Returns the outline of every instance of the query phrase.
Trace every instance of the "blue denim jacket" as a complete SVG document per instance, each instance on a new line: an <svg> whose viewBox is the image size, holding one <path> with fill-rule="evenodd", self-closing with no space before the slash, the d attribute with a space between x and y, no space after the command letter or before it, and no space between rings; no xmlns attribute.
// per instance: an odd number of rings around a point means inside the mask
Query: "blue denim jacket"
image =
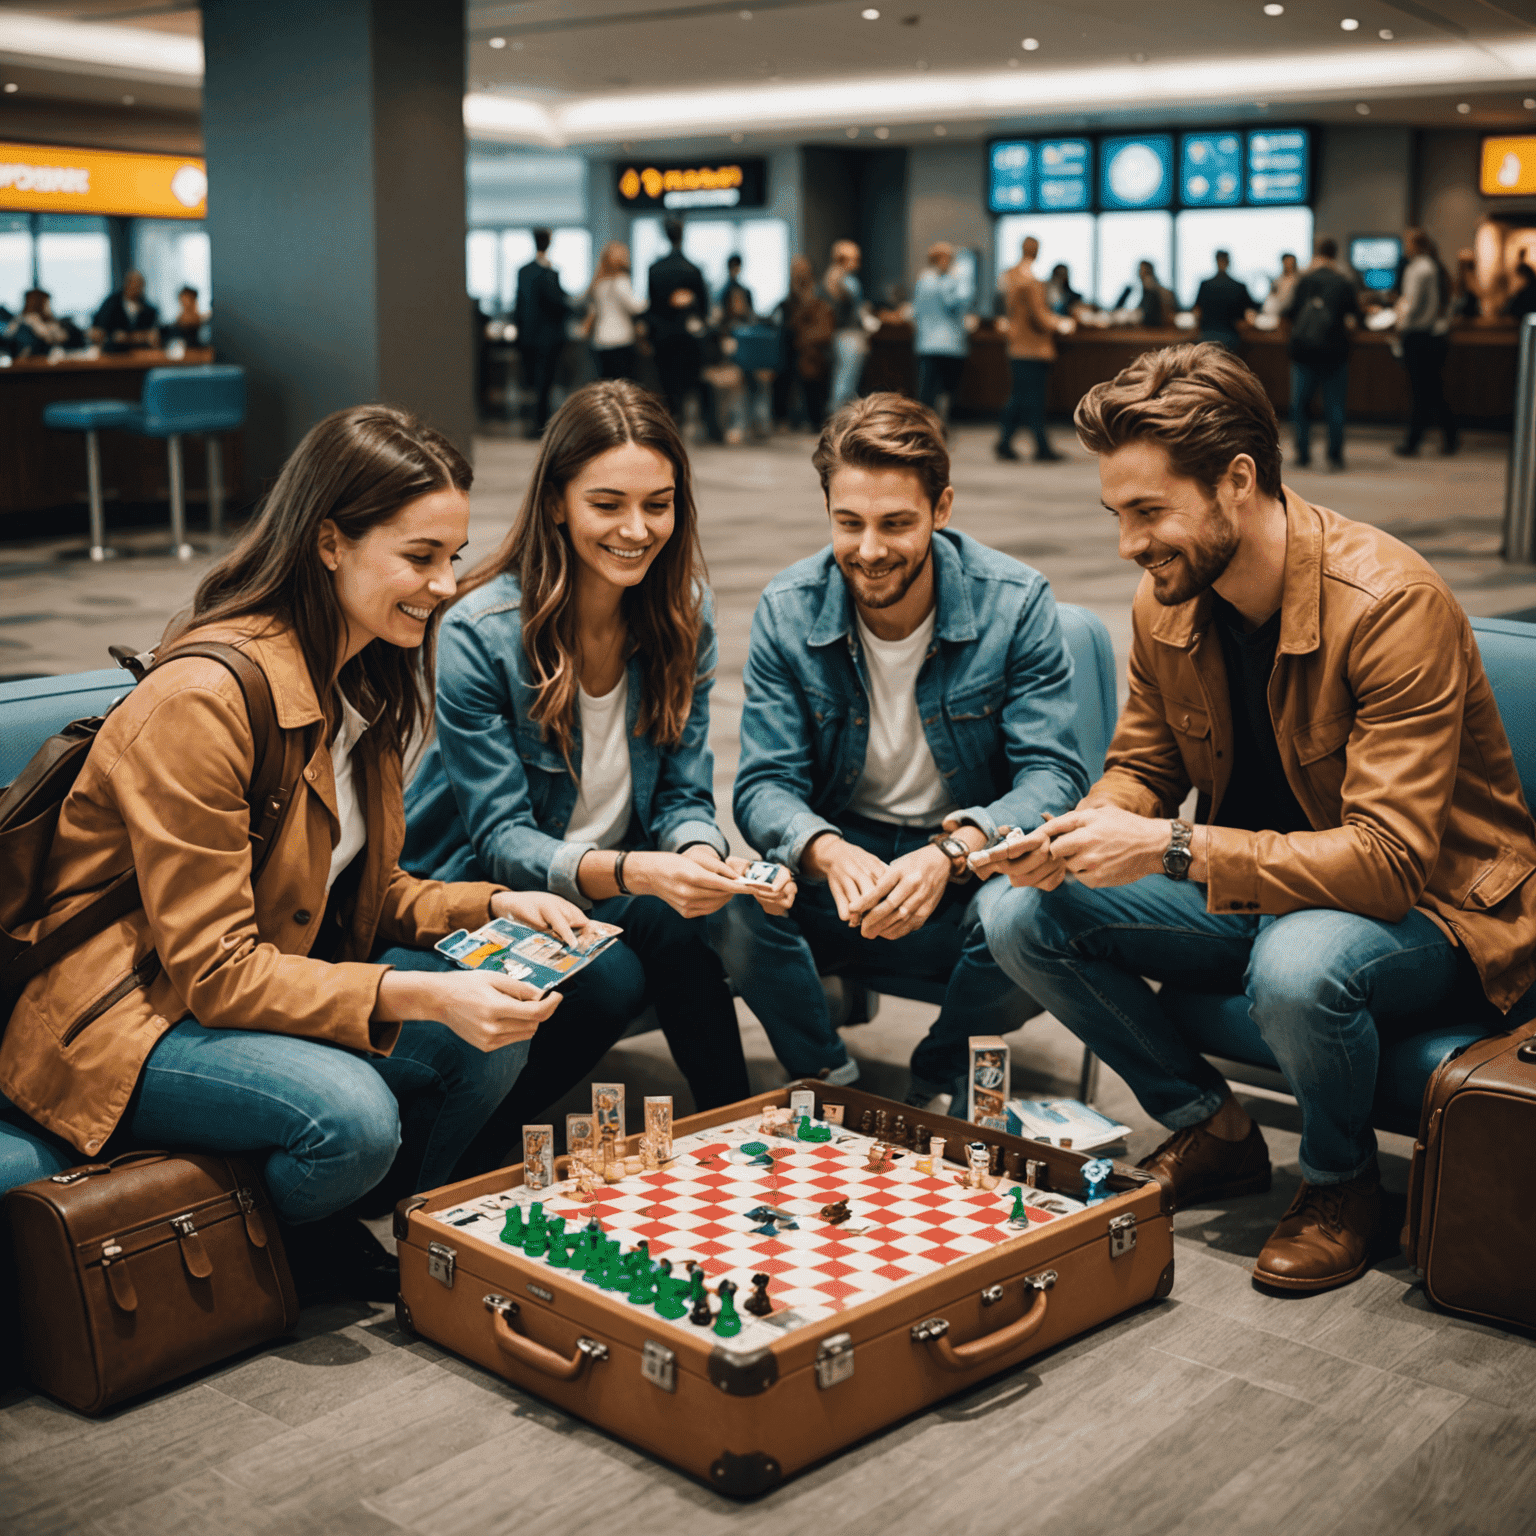
<svg viewBox="0 0 1536 1536"><path fill-rule="evenodd" d="M937 601L934 642L917 676L916 693L928 747L962 819L994 837L999 823L1030 828L1040 824L1040 813L1060 814L1074 806L1089 786L1075 736L1071 657L1065 645L1048 583L1040 572L947 528L933 538ZM745 671L740 763L732 796L735 820L750 844L798 872L800 857L813 835L830 830L849 804L863 766L868 742L868 675L847 586L829 547L783 572L768 585L755 613Z"/></svg>
<svg viewBox="0 0 1536 1536"><path fill-rule="evenodd" d="M407 835L401 866L440 879L488 878L516 889L547 889L586 908L593 904L576 886L577 865L594 844L563 841L580 789L554 741L546 741L528 713L533 697L522 639L520 587L516 576L504 573L455 604L442 623L437 660L436 737L406 793ZM729 844L714 820L713 755L708 744L709 700L717 654L712 600L706 591L692 706L680 743L670 750L634 733L643 687L638 661L632 657L627 666L627 721L633 804L630 845L668 851L703 840L725 856ZM571 765L580 775L581 744L578 718Z"/></svg>

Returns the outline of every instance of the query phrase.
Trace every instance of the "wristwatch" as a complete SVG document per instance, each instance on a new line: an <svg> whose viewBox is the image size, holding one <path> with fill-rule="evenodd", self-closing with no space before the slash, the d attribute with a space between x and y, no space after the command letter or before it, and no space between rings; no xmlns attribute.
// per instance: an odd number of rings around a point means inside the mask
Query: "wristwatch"
<svg viewBox="0 0 1536 1536"><path fill-rule="evenodd" d="M936 847L950 859L952 867L950 879L954 881L963 880L972 874L968 861L970 850L969 846L957 836L948 832L941 832L930 837L930 844Z"/></svg>
<svg viewBox="0 0 1536 1536"><path fill-rule="evenodd" d="M1187 880L1192 860L1191 843L1193 829L1190 824L1174 819L1171 823L1171 840L1162 860L1163 870L1168 878L1177 881Z"/></svg>

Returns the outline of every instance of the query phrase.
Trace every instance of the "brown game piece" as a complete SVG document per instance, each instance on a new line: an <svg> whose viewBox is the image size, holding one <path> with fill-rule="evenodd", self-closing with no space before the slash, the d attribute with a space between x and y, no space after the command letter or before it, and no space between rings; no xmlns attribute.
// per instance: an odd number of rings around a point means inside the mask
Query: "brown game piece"
<svg viewBox="0 0 1536 1536"><path fill-rule="evenodd" d="M996 1177L1001 1174L1003 1149L998 1145L994 1144L990 1147L989 1158L989 1171L992 1176Z"/></svg>
<svg viewBox="0 0 1536 1536"><path fill-rule="evenodd" d="M890 1141L890 1119L888 1111L882 1109L875 1112L875 1137L882 1142Z"/></svg>
<svg viewBox="0 0 1536 1536"><path fill-rule="evenodd" d="M891 1140L895 1143L904 1146L908 1145L908 1128L904 1115L897 1114L891 1134Z"/></svg>
<svg viewBox="0 0 1536 1536"><path fill-rule="evenodd" d="M877 1141L871 1149L868 1160L865 1166L867 1171L879 1173L888 1171L890 1167L890 1156L891 1148L883 1142Z"/></svg>
<svg viewBox="0 0 1536 1536"><path fill-rule="evenodd" d="M1044 1190L1048 1188L1048 1172L1046 1163L1040 1160L1028 1159L1025 1164L1025 1183L1031 1187Z"/></svg>
<svg viewBox="0 0 1536 1536"><path fill-rule="evenodd" d="M873 1111L866 1109L863 1113L860 1120L860 1131L867 1135L872 1133L874 1121Z"/></svg>
<svg viewBox="0 0 1536 1536"><path fill-rule="evenodd" d="M842 1199L823 1206L819 1213L825 1221L833 1225L838 1225L850 1219L851 1213L846 1199Z"/></svg>
<svg viewBox="0 0 1536 1536"><path fill-rule="evenodd" d="M916 1152L921 1156L928 1156L930 1149L932 1134L931 1129L925 1125L915 1126L913 1146Z"/></svg>
<svg viewBox="0 0 1536 1536"><path fill-rule="evenodd" d="M742 1304L743 1310L757 1316L769 1316L773 1309L767 1293L770 1277L765 1274L754 1274L752 1278L753 1292Z"/></svg>
<svg viewBox="0 0 1536 1536"><path fill-rule="evenodd" d="M1007 1150L1004 1154L1004 1166L1007 1177L1017 1183L1022 1183L1024 1174L1024 1158L1022 1153L1014 1150Z"/></svg>

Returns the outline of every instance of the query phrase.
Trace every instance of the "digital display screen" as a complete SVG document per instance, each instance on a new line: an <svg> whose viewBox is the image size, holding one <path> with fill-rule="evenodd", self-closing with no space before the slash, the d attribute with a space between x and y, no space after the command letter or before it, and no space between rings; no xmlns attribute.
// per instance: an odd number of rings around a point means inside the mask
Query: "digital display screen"
<svg viewBox="0 0 1536 1536"><path fill-rule="evenodd" d="M1090 207L1092 147L1088 139L1041 140L1037 147L1037 207L1044 212L1073 212L1086 210Z"/></svg>
<svg viewBox="0 0 1536 1536"><path fill-rule="evenodd" d="M1536 136L1500 136L1483 139L1480 180L1480 193L1489 197L1527 195L1536 190Z"/></svg>
<svg viewBox="0 0 1536 1536"><path fill-rule="evenodd" d="M1398 236L1356 236L1351 239L1349 246L1349 262L1367 289L1378 292L1390 290L1394 285L1402 254L1402 242Z"/></svg>
<svg viewBox="0 0 1536 1536"><path fill-rule="evenodd" d="M1158 209L1168 207L1173 200L1173 136L1165 135L1105 138L1101 143L1100 184L1100 203L1105 209L1120 210Z"/></svg>
<svg viewBox="0 0 1536 1536"><path fill-rule="evenodd" d="M998 213L1035 211L1035 171L1036 147L1030 140L993 143L990 153L990 181L989 204L991 211Z"/></svg>
<svg viewBox="0 0 1536 1536"><path fill-rule="evenodd" d="M1180 198L1185 207L1215 207L1239 205L1242 201L1243 183L1243 158L1241 141L1237 132L1183 134L1180 149Z"/></svg>
<svg viewBox="0 0 1536 1536"><path fill-rule="evenodd" d="M1310 132L1306 128L1254 130L1247 133L1247 202L1252 205L1278 205L1304 203L1310 193Z"/></svg>

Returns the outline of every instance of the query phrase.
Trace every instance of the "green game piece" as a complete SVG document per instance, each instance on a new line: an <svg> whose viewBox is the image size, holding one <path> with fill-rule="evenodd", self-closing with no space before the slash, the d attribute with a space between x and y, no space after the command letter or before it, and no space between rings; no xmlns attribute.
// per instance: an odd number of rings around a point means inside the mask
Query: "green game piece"
<svg viewBox="0 0 1536 1536"><path fill-rule="evenodd" d="M831 1126L813 1124L807 1116L802 1116L796 1138L801 1141L817 1143L831 1141Z"/></svg>
<svg viewBox="0 0 1536 1536"><path fill-rule="evenodd" d="M528 1219L530 1227L537 1227L541 1233L545 1231L547 1224L543 1204L539 1201L533 1201L530 1207Z"/></svg>
<svg viewBox="0 0 1536 1536"><path fill-rule="evenodd" d="M590 1238L583 1266L585 1279L588 1283L600 1284L607 1260L607 1241L603 1237L586 1235Z"/></svg>
<svg viewBox="0 0 1536 1536"><path fill-rule="evenodd" d="M662 1260L660 1272L657 1276L655 1310L659 1316L674 1320L681 1319L686 1313L687 1308L684 1299L689 1290L688 1282L672 1279L670 1272L672 1267L670 1261Z"/></svg>
<svg viewBox="0 0 1536 1536"><path fill-rule="evenodd" d="M759 1141L753 1141L743 1145L740 1150L748 1156L755 1156L768 1152L767 1144Z"/></svg>
<svg viewBox="0 0 1536 1536"><path fill-rule="evenodd" d="M1028 1218L1021 1187L1016 1187L1012 1190L1013 1206L1008 1219L1022 1225L1028 1223Z"/></svg>
<svg viewBox="0 0 1536 1536"><path fill-rule="evenodd" d="M618 1242L614 1241L611 1245L607 1261L601 1273L599 1283L602 1288L609 1291L627 1290L631 1282L630 1275L620 1256Z"/></svg>
<svg viewBox="0 0 1536 1536"><path fill-rule="evenodd" d="M521 1246L524 1235L524 1228L522 1208L517 1205L513 1205L507 1210L503 1229L500 1234L500 1239L504 1244Z"/></svg>
<svg viewBox="0 0 1536 1536"><path fill-rule="evenodd" d="M628 1298L631 1303L641 1306L651 1306L657 1298L657 1275L647 1262L643 1268L638 1266L634 1269Z"/></svg>
<svg viewBox="0 0 1536 1536"><path fill-rule="evenodd" d="M543 1223L536 1225L530 1223L526 1231L523 1244L523 1252L530 1257L541 1257L549 1248L547 1228Z"/></svg>
<svg viewBox="0 0 1536 1536"><path fill-rule="evenodd" d="M567 1252L565 1231L566 1219L562 1217L555 1217L550 1219L548 1226L549 1255L548 1262L551 1267L570 1268L570 1260Z"/></svg>
<svg viewBox="0 0 1536 1536"><path fill-rule="evenodd" d="M642 1273L649 1274L652 1268L649 1252L648 1242L642 1238L627 1259L632 1274L637 1275Z"/></svg>
<svg viewBox="0 0 1536 1536"><path fill-rule="evenodd" d="M714 1330L718 1336L731 1337L740 1333L742 1326L741 1320L734 1303L734 1295L737 1289L736 1285L728 1280L721 1280L715 1289L721 1303L720 1311L715 1321Z"/></svg>

